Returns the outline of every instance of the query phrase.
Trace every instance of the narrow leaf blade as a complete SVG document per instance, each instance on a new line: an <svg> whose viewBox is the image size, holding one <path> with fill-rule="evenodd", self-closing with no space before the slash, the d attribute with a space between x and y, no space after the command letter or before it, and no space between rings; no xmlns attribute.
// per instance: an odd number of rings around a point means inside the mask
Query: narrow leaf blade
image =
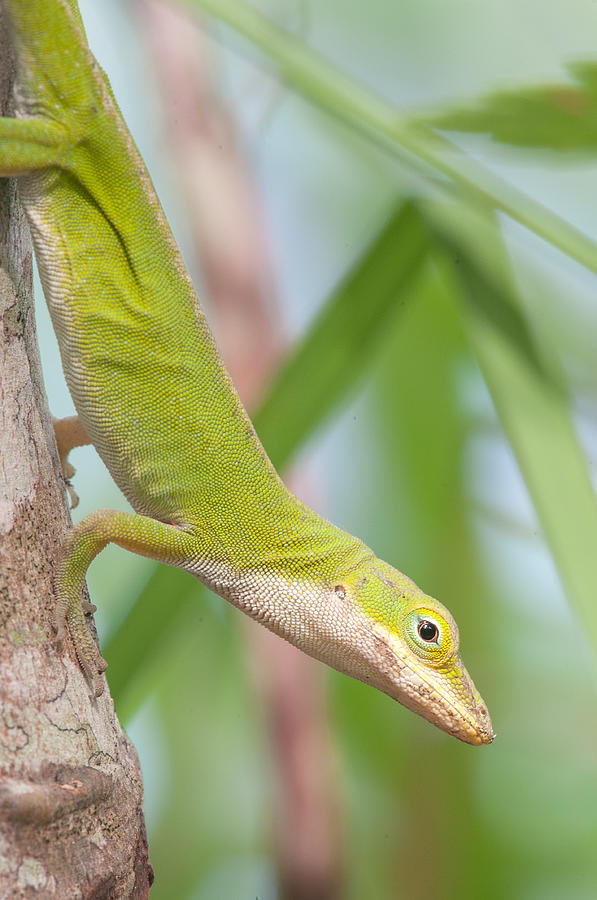
<svg viewBox="0 0 597 900"><path fill-rule="evenodd" d="M427 250L426 230L413 203L406 203L398 208L373 243L328 300L306 336L277 374L254 420L257 431L274 464L282 469L295 452L338 407L363 375L375 356L378 347L407 298L410 281L421 265Z"/></svg>
<svg viewBox="0 0 597 900"><path fill-rule="evenodd" d="M597 503L585 457L572 422L568 399L557 381L538 361L537 353L529 348L528 335L523 339L516 336L527 333L527 326L513 287L493 277L462 241L458 241L458 265L453 268L462 288L462 310L472 347L475 352L506 436L514 453L569 600L583 622L594 653L597 659L597 605L594 600L597 581ZM454 237L440 230L435 233L449 260L453 262L455 248ZM506 256L495 228L496 252Z"/></svg>
<svg viewBox="0 0 597 900"><path fill-rule="evenodd" d="M597 148L597 63L592 61L570 65L570 69L576 82L527 87L520 89L496 92L480 99L475 105L424 118L439 129L490 134L494 140L519 147L542 148L560 152L594 152Z"/></svg>

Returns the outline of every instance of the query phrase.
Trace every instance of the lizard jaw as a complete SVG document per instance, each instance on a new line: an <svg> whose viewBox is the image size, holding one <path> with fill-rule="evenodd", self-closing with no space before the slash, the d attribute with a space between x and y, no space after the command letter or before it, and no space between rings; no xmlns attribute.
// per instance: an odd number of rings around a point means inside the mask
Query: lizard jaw
<svg viewBox="0 0 597 900"><path fill-rule="evenodd" d="M476 746L491 743L494 735L487 709L462 663L458 659L448 674L426 664L414 654L400 637L364 613L346 591L339 592L319 583L286 578L261 569L247 570L241 575L223 566L208 573L190 570L210 587L238 608L305 652L339 671L378 689L449 734L466 743Z"/></svg>
<svg viewBox="0 0 597 900"><path fill-rule="evenodd" d="M459 660L447 672L427 665L413 653L402 639L377 622L371 627L383 646L378 649L385 662L380 665L386 672L390 684L380 688L386 693L406 707L441 729L468 744L478 746L491 743L495 736L487 708L464 666Z"/></svg>

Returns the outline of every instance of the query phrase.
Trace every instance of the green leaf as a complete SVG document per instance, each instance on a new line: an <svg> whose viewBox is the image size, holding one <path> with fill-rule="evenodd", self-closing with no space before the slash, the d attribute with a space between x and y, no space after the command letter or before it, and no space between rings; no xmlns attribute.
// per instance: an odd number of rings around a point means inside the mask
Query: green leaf
<svg viewBox="0 0 597 900"><path fill-rule="evenodd" d="M120 625L104 645L103 651L109 667L108 676L111 693L115 701L119 716L128 721L141 704L146 694L146 684L152 681L152 671L159 668L162 656L176 640L177 633L196 607L202 587L185 573L175 569L155 565L153 572Z"/></svg>
<svg viewBox="0 0 597 900"><path fill-rule="evenodd" d="M440 129L466 132L487 133L500 142L522 147L545 148L557 151L594 152L597 148L597 62L572 63L568 68L577 83L537 86L493 93L479 100L474 106L422 118Z"/></svg>
<svg viewBox="0 0 597 900"><path fill-rule="evenodd" d="M593 272L597 272L597 245L588 236L493 172L421 121L406 115L382 97L345 75L318 53L288 32L274 24L253 7L238 0L183 0L190 9L201 10L223 21L244 36L263 52L274 65L280 77L312 102L356 132L361 134L433 181L437 171L448 177L451 183L466 201L477 204L481 202L502 211L576 260Z"/></svg>
<svg viewBox="0 0 597 900"><path fill-rule="evenodd" d="M376 239L326 303L305 337L281 369L255 418L257 430L275 465L281 468L347 396L366 371L408 296L408 287L427 254L427 232L413 204L405 203L398 208ZM109 664L108 676L112 693L122 719L128 719L151 686L141 676L174 647L177 630L185 626L191 609L203 589L193 579L174 569L157 567L122 623L104 647L104 655Z"/></svg>
<svg viewBox="0 0 597 900"><path fill-rule="evenodd" d="M275 377L261 406L254 418L255 427L274 465L282 469L300 447L345 399L375 357L380 343L388 333L408 296L407 290L413 276L418 271L427 251L426 230L414 206L407 202L391 218L379 236L327 301L309 332Z"/></svg>
<svg viewBox="0 0 597 900"><path fill-rule="evenodd" d="M456 227L449 230L435 220L431 225L455 277L461 284L462 312L470 339L505 433L514 453L568 597L582 621L594 652L597 657L597 605L594 600L597 581L597 503L585 457L574 429L568 400L558 381L544 364L532 341L515 289L507 277L508 261L497 228L493 228L493 247L488 247L488 228L483 236L486 258L471 251L471 243ZM495 277L495 264L502 259L502 277Z"/></svg>

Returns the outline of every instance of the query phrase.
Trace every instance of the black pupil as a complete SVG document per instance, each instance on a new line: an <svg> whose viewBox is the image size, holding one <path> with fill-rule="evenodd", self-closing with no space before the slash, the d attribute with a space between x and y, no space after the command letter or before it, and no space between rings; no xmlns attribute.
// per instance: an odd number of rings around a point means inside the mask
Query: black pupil
<svg viewBox="0 0 597 900"><path fill-rule="evenodd" d="M418 633L422 640L429 642L435 641L438 636L438 629L436 625L429 621L422 621L418 627Z"/></svg>

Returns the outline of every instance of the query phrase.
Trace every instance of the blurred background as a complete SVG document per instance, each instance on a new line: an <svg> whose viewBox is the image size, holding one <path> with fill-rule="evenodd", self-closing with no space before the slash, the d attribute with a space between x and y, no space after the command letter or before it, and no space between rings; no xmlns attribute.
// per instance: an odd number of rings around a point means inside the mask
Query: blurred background
<svg viewBox="0 0 597 900"><path fill-rule="evenodd" d="M535 0L368 0L264 0L255 6L268 20L248 17L243 3L190 1L176 15L156 0L80 0L88 34L151 173L234 378L268 449L302 498L346 530L355 533L449 607L460 625L462 656L491 712L497 739L489 748L461 745L375 691L311 662L261 632L191 579L112 547L103 552L88 575L117 712L137 747L143 771L155 898L281 898L497 898L589 900L597 895L597 597L597 509L593 492L597 454L597 247L597 63L594 56L597 4L583 0L551 5ZM94 450L75 450L76 521L97 507L127 508ZM48 396L55 416L73 412L43 300L38 321ZM212 6L229 19L228 25L204 13Z"/></svg>

